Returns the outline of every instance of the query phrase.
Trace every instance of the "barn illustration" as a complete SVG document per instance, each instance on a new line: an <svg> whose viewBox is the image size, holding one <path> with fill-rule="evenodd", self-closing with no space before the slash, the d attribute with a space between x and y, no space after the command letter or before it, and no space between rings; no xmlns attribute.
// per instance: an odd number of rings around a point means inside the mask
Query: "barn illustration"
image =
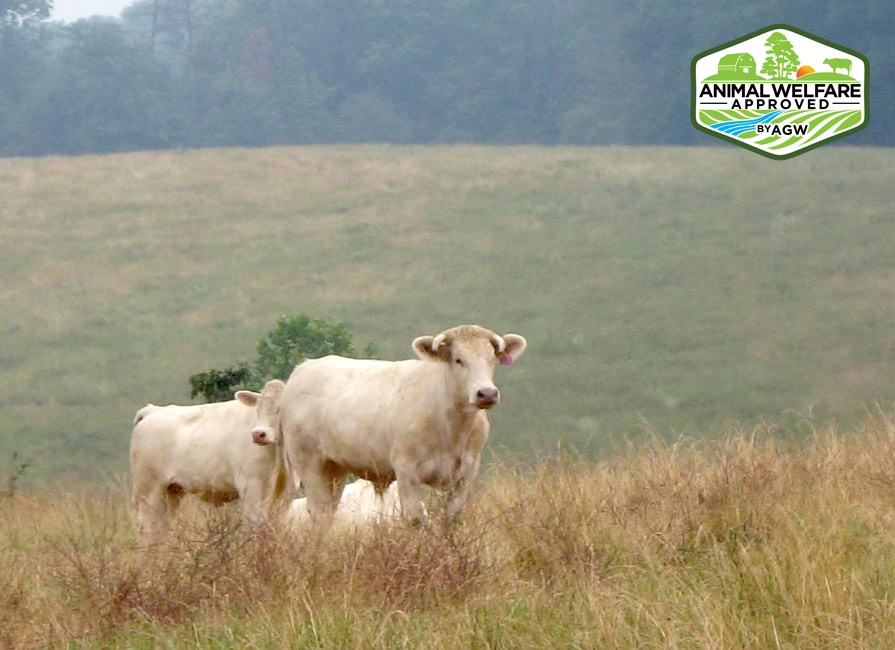
<svg viewBox="0 0 895 650"><path fill-rule="evenodd" d="M732 53L724 56L719 60L718 67L719 74L730 72L748 74L756 74L756 64L754 58L748 53Z"/></svg>

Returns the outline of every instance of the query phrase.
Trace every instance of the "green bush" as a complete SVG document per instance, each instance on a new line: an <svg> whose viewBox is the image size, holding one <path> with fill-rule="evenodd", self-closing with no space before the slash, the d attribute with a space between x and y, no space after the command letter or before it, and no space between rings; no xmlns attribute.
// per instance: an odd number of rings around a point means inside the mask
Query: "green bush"
<svg viewBox="0 0 895 650"><path fill-rule="evenodd" d="M316 358L332 354L350 357L358 356L352 344L352 336L345 323L321 319L313 319L305 315L295 316L282 315L278 320L276 326L263 336L257 346L258 355L254 362L238 361L224 369L214 369L189 376L192 398L201 397L204 402L220 401L231 399L234 392L241 389L259 390L268 381L275 378L286 380L296 365L310 358ZM374 344L368 344L362 352L365 357L375 356L377 349Z"/></svg>
<svg viewBox="0 0 895 650"><path fill-rule="evenodd" d="M237 390L251 387L257 383L255 373L247 362L240 361L232 366L221 370L215 369L191 375L189 379L192 399L200 395L205 402L225 401L232 398L233 393Z"/></svg>

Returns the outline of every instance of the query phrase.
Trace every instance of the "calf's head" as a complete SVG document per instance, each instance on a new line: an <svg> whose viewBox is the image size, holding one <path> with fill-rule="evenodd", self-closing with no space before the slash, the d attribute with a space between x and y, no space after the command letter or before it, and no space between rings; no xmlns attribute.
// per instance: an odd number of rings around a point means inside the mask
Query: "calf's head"
<svg viewBox="0 0 895 650"><path fill-rule="evenodd" d="M256 410L256 419L255 424L251 432L254 443L263 446L279 441L279 423L280 401L285 384L279 379L268 381L260 393L244 390L235 392L235 398L247 406L254 406Z"/></svg>
<svg viewBox="0 0 895 650"><path fill-rule="evenodd" d="M500 401L500 392L493 382L494 366L497 361L505 365L511 365L526 349L526 338L516 334L499 335L487 329L473 325L454 327L435 336L420 336L413 341L413 349L420 358L447 364L450 388L456 400L479 409L489 409Z"/></svg>

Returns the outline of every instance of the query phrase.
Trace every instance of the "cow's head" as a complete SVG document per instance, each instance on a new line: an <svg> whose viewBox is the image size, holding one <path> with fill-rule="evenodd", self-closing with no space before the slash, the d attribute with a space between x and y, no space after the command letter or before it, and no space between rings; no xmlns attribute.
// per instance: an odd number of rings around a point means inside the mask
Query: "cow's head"
<svg viewBox="0 0 895 650"><path fill-rule="evenodd" d="M260 393L244 390L236 391L235 398L247 406L254 406L256 410L256 422L251 432L254 443L263 446L279 441L279 422L280 400L285 384L279 379L268 381Z"/></svg>
<svg viewBox="0 0 895 650"><path fill-rule="evenodd" d="M479 409L489 409L500 401L499 391L493 381L494 365L498 361L504 365L511 365L526 349L526 338L516 334L499 335L480 326L468 325L453 328L434 336L420 336L413 341L414 352L423 360L431 360L447 364L451 385L457 400Z"/></svg>

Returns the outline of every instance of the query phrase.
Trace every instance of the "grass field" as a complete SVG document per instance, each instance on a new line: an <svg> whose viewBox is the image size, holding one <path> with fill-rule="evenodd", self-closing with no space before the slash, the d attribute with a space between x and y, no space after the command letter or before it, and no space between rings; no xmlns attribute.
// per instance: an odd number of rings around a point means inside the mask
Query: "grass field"
<svg viewBox="0 0 895 650"><path fill-rule="evenodd" d="M514 368L497 370L504 401L493 413L492 448L507 456L573 447L594 458L626 438L716 435L731 420L750 427L765 417L794 433L833 418L846 426L858 422L878 403L888 410L895 395L895 217L895 156L890 149L831 147L780 164L731 147L687 148L386 147L370 146L188 151L0 160L0 333L0 478L27 461L20 485L114 482L127 473L127 449L133 412L145 403L188 402L188 375L254 356L254 345L280 314L304 314L347 321L359 347L375 341L384 358L407 358L413 337L469 321L527 336L530 349Z"/></svg>
<svg viewBox="0 0 895 650"><path fill-rule="evenodd" d="M136 548L127 513L126 487L115 485L83 492L53 491L0 498L0 648L272 648L444 648L611 648L802 649L868 650L895 647L895 421L878 411L861 427L850 430L821 427L799 441L771 427L715 431L714 439L644 443L598 463L574 456L543 457L524 469L517 464L492 464L458 525L437 521L428 529L377 526L360 534L324 535L312 530L258 534L239 524L235 509L196 509L183 515L170 543L142 556Z"/></svg>

